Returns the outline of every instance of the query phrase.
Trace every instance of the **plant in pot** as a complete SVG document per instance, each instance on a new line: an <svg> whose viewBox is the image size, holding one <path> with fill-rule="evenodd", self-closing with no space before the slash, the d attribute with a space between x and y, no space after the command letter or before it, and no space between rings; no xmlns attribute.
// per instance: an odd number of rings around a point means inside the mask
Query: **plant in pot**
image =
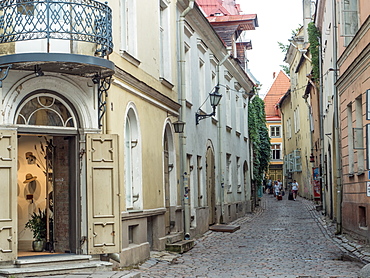
<svg viewBox="0 0 370 278"><path fill-rule="evenodd" d="M33 213L28 221L24 226L32 231L34 240L32 244L33 250L38 252L43 251L46 241L47 226L46 216L46 212L41 210L39 207L38 212Z"/></svg>

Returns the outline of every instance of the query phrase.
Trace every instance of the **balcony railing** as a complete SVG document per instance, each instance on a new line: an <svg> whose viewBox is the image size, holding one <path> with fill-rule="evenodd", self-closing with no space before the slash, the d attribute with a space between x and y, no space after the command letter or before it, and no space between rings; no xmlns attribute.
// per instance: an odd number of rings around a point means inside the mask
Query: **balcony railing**
<svg viewBox="0 0 370 278"><path fill-rule="evenodd" d="M92 43L96 45L95 54L101 57L103 57L111 53L113 49L112 36L112 11L107 5L91 0L2 0L0 3L0 43L6 43L42 39L49 41L51 39L77 41Z"/></svg>

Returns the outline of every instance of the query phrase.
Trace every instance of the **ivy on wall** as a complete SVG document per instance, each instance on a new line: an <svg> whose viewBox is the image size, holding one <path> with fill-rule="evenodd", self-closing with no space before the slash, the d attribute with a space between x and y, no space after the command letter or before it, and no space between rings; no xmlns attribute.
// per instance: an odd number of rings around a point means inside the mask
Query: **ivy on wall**
<svg viewBox="0 0 370 278"><path fill-rule="evenodd" d="M319 47L320 43L319 44L319 39L321 36L319 31L313 22L310 22L307 27L309 42L310 44L309 49L311 56L312 71L312 75L314 79L314 81L318 83L319 82L320 70L319 51L320 51Z"/></svg>
<svg viewBox="0 0 370 278"><path fill-rule="evenodd" d="M248 120L249 136L252 144L253 168L253 181L257 184L262 184L263 177L265 172L267 171L270 160L271 144L267 126L266 125L266 118L264 106L264 101L257 95L249 102L248 111Z"/></svg>

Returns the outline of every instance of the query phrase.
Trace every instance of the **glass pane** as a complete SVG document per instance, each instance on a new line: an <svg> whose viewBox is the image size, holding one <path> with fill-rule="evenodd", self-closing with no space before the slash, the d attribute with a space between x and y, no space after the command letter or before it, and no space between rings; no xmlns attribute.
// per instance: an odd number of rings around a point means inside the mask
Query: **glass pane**
<svg viewBox="0 0 370 278"><path fill-rule="evenodd" d="M63 123L60 118L55 112L51 110L41 109L32 114L28 122L29 125L33 125L52 126L63 126Z"/></svg>
<svg viewBox="0 0 370 278"><path fill-rule="evenodd" d="M73 127L75 128L74 119L68 109L58 100L50 96L37 96L26 103L23 107L20 112L17 120L17 124L37 125L48 126Z"/></svg>

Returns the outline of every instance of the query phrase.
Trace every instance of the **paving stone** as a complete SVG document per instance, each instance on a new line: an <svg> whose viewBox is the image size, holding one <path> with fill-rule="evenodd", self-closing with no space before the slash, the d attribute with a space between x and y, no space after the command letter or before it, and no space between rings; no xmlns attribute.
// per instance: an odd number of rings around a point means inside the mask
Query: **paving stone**
<svg viewBox="0 0 370 278"><path fill-rule="evenodd" d="M226 223L232 225L240 225L240 229L232 233L222 233L209 231L206 235L196 241L196 246L191 250L177 258L177 263L169 265L168 262L159 262L151 267L138 270L143 277L192 277L196 278L207 277L272 277L277 278L284 277L288 278L307 277L313 278L346 277L357 277L364 263L343 259L351 253L342 247L342 237L335 237L335 225L330 221L326 220L311 201L299 198L294 203L285 199L278 201L268 195L264 195L261 205L254 213L248 214L232 223ZM345 246L354 250L359 257L360 255L356 248L348 244Z"/></svg>

